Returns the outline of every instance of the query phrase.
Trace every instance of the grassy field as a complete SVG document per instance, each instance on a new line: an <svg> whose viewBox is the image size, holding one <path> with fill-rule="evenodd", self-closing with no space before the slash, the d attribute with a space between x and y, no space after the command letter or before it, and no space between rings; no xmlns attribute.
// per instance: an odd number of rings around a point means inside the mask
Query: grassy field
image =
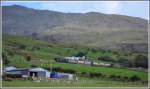
<svg viewBox="0 0 150 89"><path fill-rule="evenodd" d="M26 37L15 36L7 35L3 35L3 50L2 50L6 57L9 62L9 63L3 65L3 67L8 66L10 66L23 67L21 68L35 66L47 68L54 67L59 67L65 69L69 69L74 70L78 72L97 73L100 73L106 75L115 75L124 77L125 76L130 77L134 75L135 75L141 79L141 80L146 81L148 80L148 73L146 72L136 71L125 69L118 68L100 67L93 67L86 65L75 64L71 64L55 63L54 58L58 57L73 56L77 55L80 51L81 52L85 53L87 57L88 57L92 60L97 61L98 57L104 56L108 56L112 58L114 59L112 60L117 60L122 57L132 60L134 56L140 54L138 53L132 53L117 52L100 50L96 50L90 47L86 47L74 45L64 45L52 44L42 41L36 40ZM3 86L18 86L16 87L23 86L33 87L39 86L43 87L58 86L77 86L82 87L87 86L91 87L91 86L95 87L102 86L100 87L117 86L146 86L146 84L142 84L141 82L133 82L127 81L129 82L117 81L102 79L102 80L98 78L98 80L96 79L82 79L83 81L87 81L86 83L81 81L81 82L66 83L60 82L62 83L52 82L47 82L43 81L39 84L38 82L28 81L3 81ZM31 61L27 61L27 56L31 57ZM142 55L146 55L148 54L144 54ZM91 81L93 82L88 82Z"/></svg>
<svg viewBox="0 0 150 89"><path fill-rule="evenodd" d="M75 56L77 53L82 52L86 54L91 60L95 60L96 61L98 57L105 56L109 56L115 60L118 60L118 58L123 57L127 58L131 60L132 60L133 57L139 53L135 53L129 54L131 53L118 52L106 51L100 50L96 50L96 48L87 47L85 46L69 45L51 44L43 41L35 40L32 39L27 37L13 36L7 35L3 35L3 52L6 51L15 52L15 53L20 55L21 53L24 57L26 54L30 54L33 58L38 58L44 60L52 60L56 57L73 56Z"/></svg>
<svg viewBox="0 0 150 89"><path fill-rule="evenodd" d="M57 80L53 81L41 81L39 82L26 80L26 81L15 80L11 81L3 81L3 87L13 87L11 86L16 87L145 87L149 86L147 84L143 84L140 82L129 82L123 81L125 82L121 81L115 81L104 79L86 79L88 78L84 79L86 78L82 79L80 77L80 80L76 81L55 81Z"/></svg>
<svg viewBox="0 0 150 89"><path fill-rule="evenodd" d="M54 63L50 64L43 64L42 67L52 67L50 66L55 67L60 67L66 69L72 69L77 71L78 72L85 72L90 73L88 72L97 73L101 73L107 75L114 75L125 76L130 77L134 75L136 75L142 79L143 80L148 80L148 74L145 72L136 71L125 69L116 68L102 67L92 67L88 65L75 64L71 64L59 63Z"/></svg>

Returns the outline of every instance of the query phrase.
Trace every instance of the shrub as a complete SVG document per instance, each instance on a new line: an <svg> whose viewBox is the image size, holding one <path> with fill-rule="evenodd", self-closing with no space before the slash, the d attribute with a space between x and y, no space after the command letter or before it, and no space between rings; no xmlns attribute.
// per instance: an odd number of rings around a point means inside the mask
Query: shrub
<svg viewBox="0 0 150 89"><path fill-rule="evenodd" d="M23 45L20 44L19 48L22 49L26 49L26 47L27 46Z"/></svg>
<svg viewBox="0 0 150 89"><path fill-rule="evenodd" d="M124 67L131 67L132 65L132 64L128 59L124 58L120 58L118 61L119 64Z"/></svg>
<svg viewBox="0 0 150 89"><path fill-rule="evenodd" d="M27 55L26 58L27 61L30 61L32 59L31 55Z"/></svg>
<svg viewBox="0 0 150 89"><path fill-rule="evenodd" d="M92 78L97 77L97 78L102 76L102 74L100 73L89 73L90 77Z"/></svg>
<svg viewBox="0 0 150 89"><path fill-rule="evenodd" d="M37 65L33 64L32 63L31 67L39 67Z"/></svg>
<svg viewBox="0 0 150 89"><path fill-rule="evenodd" d="M85 77L89 77L89 74L86 72L81 72L80 75Z"/></svg>
<svg viewBox="0 0 150 89"><path fill-rule="evenodd" d="M134 75L130 77L130 80L133 81L137 81L142 80L140 78L135 75Z"/></svg>
<svg viewBox="0 0 150 89"><path fill-rule="evenodd" d="M136 67L139 67L148 68L148 57L143 55L137 55L135 58L134 62Z"/></svg>
<svg viewBox="0 0 150 89"><path fill-rule="evenodd" d="M117 76L115 75L111 75L108 77L114 80L117 80Z"/></svg>
<svg viewBox="0 0 150 89"><path fill-rule="evenodd" d="M121 78L123 79L121 80L125 80L123 81L128 80L129 80L129 77L125 76Z"/></svg>
<svg viewBox="0 0 150 89"><path fill-rule="evenodd" d="M105 61L109 61L114 62L114 59L108 56L101 56L103 57L98 57L98 60Z"/></svg>
<svg viewBox="0 0 150 89"><path fill-rule="evenodd" d="M78 57L82 57L86 55L88 53L81 52L79 52L74 56Z"/></svg>
<svg viewBox="0 0 150 89"><path fill-rule="evenodd" d="M6 53L3 52L2 55L3 62L6 66L7 65L11 62L8 60L8 55L7 57Z"/></svg>

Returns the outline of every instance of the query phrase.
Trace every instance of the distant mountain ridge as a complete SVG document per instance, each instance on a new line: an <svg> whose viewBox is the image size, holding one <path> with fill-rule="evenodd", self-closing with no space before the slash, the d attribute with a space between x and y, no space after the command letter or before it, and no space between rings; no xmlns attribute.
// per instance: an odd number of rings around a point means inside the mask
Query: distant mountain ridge
<svg viewBox="0 0 150 89"><path fill-rule="evenodd" d="M45 40L49 42L63 44L73 44L90 46L94 47L98 47L106 49L119 50L124 50L136 52L147 52L148 44L148 21L140 18L127 16L110 14L106 14L94 12L82 13L65 13L52 11L44 10L37 10L16 5L12 6L3 6L2 9L2 25L3 33L6 33L14 35L19 35L30 36L36 39Z"/></svg>

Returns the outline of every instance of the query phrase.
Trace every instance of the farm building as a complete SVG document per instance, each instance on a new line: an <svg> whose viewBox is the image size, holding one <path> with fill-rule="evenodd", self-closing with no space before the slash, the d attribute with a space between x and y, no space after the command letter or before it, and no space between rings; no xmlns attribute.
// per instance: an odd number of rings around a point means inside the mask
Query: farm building
<svg viewBox="0 0 150 89"><path fill-rule="evenodd" d="M4 68L3 73L4 74L9 77L19 76L22 77L28 77L28 75L29 69L27 68L18 68L11 66L12 67L8 67Z"/></svg>
<svg viewBox="0 0 150 89"><path fill-rule="evenodd" d="M51 72L48 71L48 70L41 68L23 68L9 67L5 67L3 71L5 76L7 77L16 78L25 78L25 79L29 77L36 78L45 78L49 79L47 78L57 79L61 79L72 80L73 78L73 74L65 73Z"/></svg>
<svg viewBox="0 0 150 89"><path fill-rule="evenodd" d="M3 72L13 70L18 69L16 67L12 66L8 67L7 67L3 69Z"/></svg>
<svg viewBox="0 0 150 89"><path fill-rule="evenodd" d="M17 72L18 71L19 72L27 75L27 72L26 71L30 70L27 68L18 68L11 66L9 67L7 67L3 69L4 74L5 73L6 73L10 72L9 73L13 72Z"/></svg>
<svg viewBox="0 0 150 89"><path fill-rule="evenodd" d="M50 74L50 78L58 79L62 79L73 80L73 74L63 73L59 73L53 72Z"/></svg>
<svg viewBox="0 0 150 89"><path fill-rule="evenodd" d="M50 76L50 72L49 71L42 68L34 68L29 70L29 75L33 77L44 77L49 78Z"/></svg>
<svg viewBox="0 0 150 89"><path fill-rule="evenodd" d="M61 79L64 79L73 80L73 76L74 78L73 74L65 73L58 73L61 75Z"/></svg>
<svg viewBox="0 0 150 89"><path fill-rule="evenodd" d="M14 75L21 75L22 74L20 70L15 69L15 70L6 71L4 72L5 74Z"/></svg>
<svg viewBox="0 0 150 89"><path fill-rule="evenodd" d="M10 74L14 72L15 73L16 72L17 73L21 73L23 75L28 75L29 69L27 68L21 68L19 69L15 69L4 72L6 73L10 73Z"/></svg>
<svg viewBox="0 0 150 89"><path fill-rule="evenodd" d="M5 68L4 71L5 69L4 74L9 75L13 75L11 76L16 75L21 75L23 77L27 77L31 76L32 78L32 76L37 77L49 77L50 76L50 72L49 71L42 68L19 68L11 67L7 67L9 68Z"/></svg>

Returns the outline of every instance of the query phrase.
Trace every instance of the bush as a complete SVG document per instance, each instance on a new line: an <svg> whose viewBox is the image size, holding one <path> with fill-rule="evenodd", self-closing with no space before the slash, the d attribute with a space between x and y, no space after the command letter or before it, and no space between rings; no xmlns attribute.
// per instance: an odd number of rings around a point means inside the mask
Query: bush
<svg viewBox="0 0 150 89"><path fill-rule="evenodd" d="M31 67L39 67L37 65L33 64L32 63Z"/></svg>
<svg viewBox="0 0 150 89"><path fill-rule="evenodd" d="M30 61L32 59L31 55L27 55L26 58L27 61Z"/></svg>
<svg viewBox="0 0 150 89"><path fill-rule="evenodd" d="M143 55L137 55L135 58L134 62L136 67L139 67L148 68L148 57Z"/></svg>
<svg viewBox="0 0 150 89"><path fill-rule="evenodd" d="M77 57L81 57L86 56L87 53L82 52L78 52L75 56Z"/></svg>
<svg viewBox="0 0 150 89"><path fill-rule="evenodd" d="M100 73L89 73L90 77L92 78L97 77L95 78L102 77L102 74Z"/></svg>
<svg viewBox="0 0 150 89"><path fill-rule="evenodd" d="M124 67L131 67L132 65L132 61L131 63L128 59L124 58L120 58L118 61L119 64Z"/></svg>
<svg viewBox="0 0 150 89"><path fill-rule="evenodd" d="M135 75L134 75L130 77L130 80L133 81L137 81L142 80L140 78Z"/></svg>
<svg viewBox="0 0 150 89"><path fill-rule="evenodd" d="M26 49L26 47L27 46L23 45L20 44L19 48L22 49Z"/></svg>
<svg viewBox="0 0 150 89"><path fill-rule="evenodd" d="M98 57L98 60L104 61L108 61L111 62L109 61L114 62L114 59L108 56L101 56L103 57Z"/></svg>
<svg viewBox="0 0 150 89"><path fill-rule="evenodd" d="M125 80L123 81L128 80L129 80L129 77L125 76L121 78L123 79L121 80Z"/></svg>
<svg viewBox="0 0 150 89"><path fill-rule="evenodd" d="M125 81L130 79L126 76L122 77L124 76L115 75L111 75L108 77L114 80L118 80Z"/></svg>
<svg viewBox="0 0 150 89"><path fill-rule="evenodd" d="M2 55L3 63L4 65L8 65L10 62L8 59L8 55L7 57L6 53L3 52Z"/></svg>
<svg viewBox="0 0 150 89"><path fill-rule="evenodd" d="M117 80L118 79L116 75L111 75L108 77L114 80Z"/></svg>
<svg viewBox="0 0 150 89"><path fill-rule="evenodd" d="M86 72L81 72L80 75L85 77L89 77L89 74Z"/></svg>

